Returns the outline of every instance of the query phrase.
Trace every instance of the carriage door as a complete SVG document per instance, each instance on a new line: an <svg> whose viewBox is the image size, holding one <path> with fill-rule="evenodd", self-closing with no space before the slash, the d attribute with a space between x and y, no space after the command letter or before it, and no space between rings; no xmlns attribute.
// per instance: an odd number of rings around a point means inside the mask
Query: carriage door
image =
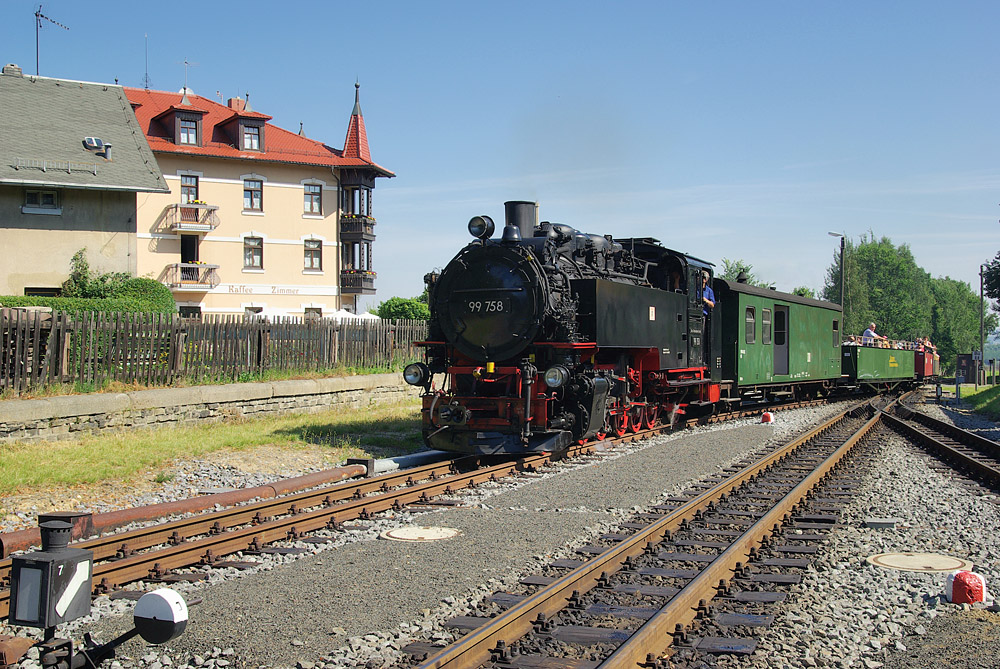
<svg viewBox="0 0 1000 669"><path fill-rule="evenodd" d="M789 372L789 346L788 307L775 305L773 317L774 367L774 375L787 375Z"/></svg>

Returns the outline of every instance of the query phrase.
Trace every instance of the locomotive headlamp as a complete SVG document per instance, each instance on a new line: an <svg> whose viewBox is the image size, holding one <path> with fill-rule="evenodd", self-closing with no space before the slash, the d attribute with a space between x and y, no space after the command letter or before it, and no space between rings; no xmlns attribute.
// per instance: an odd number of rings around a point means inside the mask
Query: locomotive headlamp
<svg viewBox="0 0 1000 669"><path fill-rule="evenodd" d="M566 384L569 380L570 376L569 372L565 367L558 365L551 367L544 373L544 381L549 388L557 388Z"/></svg>
<svg viewBox="0 0 1000 669"><path fill-rule="evenodd" d="M430 371L427 365L421 362L416 362L405 367L403 374L404 379L408 384L417 386L421 385L425 385L430 378Z"/></svg>
<svg viewBox="0 0 1000 669"><path fill-rule="evenodd" d="M469 222L468 227L470 234L477 239L486 239L490 238L495 230L495 224L491 217L484 215L473 217Z"/></svg>

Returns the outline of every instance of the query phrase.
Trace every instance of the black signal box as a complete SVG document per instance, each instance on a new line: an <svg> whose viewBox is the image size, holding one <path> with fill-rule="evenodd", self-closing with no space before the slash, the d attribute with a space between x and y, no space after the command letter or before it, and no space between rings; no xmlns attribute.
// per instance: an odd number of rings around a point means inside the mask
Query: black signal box
<svg viewBox="0 0 1000 669"><path fill-rule="evenodd" d="M11 563L11 588L8 620L9 624L43 628L49 628L89 614L91 609L91 587L93 559L92 551L68 547L72 524L62 521L50 521L41 524L42 550L13 557Z"/></svg>

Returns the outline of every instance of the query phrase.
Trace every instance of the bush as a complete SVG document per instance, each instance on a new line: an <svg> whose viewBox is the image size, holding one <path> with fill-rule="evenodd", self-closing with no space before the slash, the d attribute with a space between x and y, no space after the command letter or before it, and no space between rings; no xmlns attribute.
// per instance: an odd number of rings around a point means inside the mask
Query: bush
<svg viewBox="0 0 1000 669"><path fill-rule="evenodd" d="M0 296L0 305L9 307L40 306L75 313L90 311L160 313L169 314L176 313L176 303L169 288L157 281L148 278L134 277L124 272L113 272L97 274L90 269L86 256L86 248L82 248L72 257L70 277L62 285L63 297Z"/></svg>
<svg viewBox="0 0 1000 669"><path fill-rule="evenodd" d="M156 280L142 277L130 277L122 284L113 297L118 299L125 300L136 305L138 311L147 311L157 313L173 313L177 310L175 300L172 293L168 287Z"/></svg>
<svg viewBox="0 0 1000 669"><path fill-rule="evenodd" d="M82 248L76 252L71 260L71 270L69 278L62 284L62 296L76 298L92 298L103 299L116 297L126 282L133 278L127 272L113 272L98 274L91 270L86 255L86 248Z"/></svg>
<svg viewBox="0 0 1000 669"><path fill-rule="evenodd" d="M120 283L116 293L108 298L13 296L0 296L0 305L7 307L40 306L73 313L92 311L113 312L134 312L171 314L176 312L176 304L172 294L166 286L152 279L130 277Z"/></svg>
<svg viewBox="0 0 1000 669"><path fill-rule="evenodd" d="M378 305L375 312L380 318L396 320L430 320L429 306L418 298L410 298L392 297Z"/></svg>
<svg viewBox="0 0 1000 669"><path fill-rule="evenodd" d="M127 300L113 298L109 299L95 299L71 297L5 296L0 296L0 304L4 307L24 307L31 306L48 307L55 310L77 313L89 311L122 312L149 311L149 309L139 309Z"/></svg>

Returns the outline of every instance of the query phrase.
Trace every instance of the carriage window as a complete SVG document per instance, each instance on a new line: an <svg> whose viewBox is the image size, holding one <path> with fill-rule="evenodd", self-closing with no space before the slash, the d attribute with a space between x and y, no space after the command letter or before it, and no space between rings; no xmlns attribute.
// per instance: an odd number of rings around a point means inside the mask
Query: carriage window
<svg viewBox="0 0 1000 669"><path fill-rule="evenodd" d="M747 344L751 344L755 343L756 334L755 311L755 307L747 307L746 310L745 320L746 324L745 335L745 341Z"/></svg>
<svg viewBox="0 0 1000 669"><path fill-rule="evenodd" d="M766 345L771 344L771 309L762 309L762 344Z"/></svg>
<svg viewBox="0 0 1000 669"><path fill-rule="evenodd" d="M841 345L841 340L839 332L839 320L834 319L832 323L833 346L838 347Z"/></svg>
<svg viewBox="0 0 1000 669"><path fill-rule="evenodd" d="M779 309L774 313L774 342L775 346L784 346L786 343L786 335L787 331L786 320L786 311Z"/></svg>

